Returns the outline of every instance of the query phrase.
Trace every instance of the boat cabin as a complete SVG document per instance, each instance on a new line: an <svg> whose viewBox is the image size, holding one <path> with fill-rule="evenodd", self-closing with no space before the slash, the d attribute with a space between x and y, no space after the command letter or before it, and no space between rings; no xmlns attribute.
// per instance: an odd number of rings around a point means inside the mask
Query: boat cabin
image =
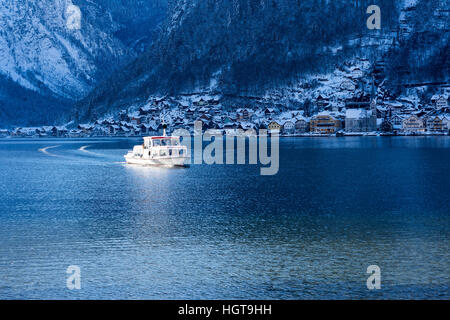
<svg viewBox="0 0 450 320"><path fill-rule="evenodd" d="M147 158L172 157L176 157L185 156L187 152L187 148L181 145L180 141L180 137L175 137L162 136L158 137L144 137L144 145L135 146L133 150L133 156L149 159Z"/></svg>
<svg viewBox="0 0 450 320"><path fill-rule="evenodd" d="M176 166L184 166L188 158L187 146L182 145L178 136L167 136L164 134L163 136L149 137L144 137L144 143L140 145L134 146L133 150L128 152L128 154L124 156L128 164L153 165Z"/></svg>
<svg viewBox="0 0 450 320"><path fill-rule="evenodd" d="M154 147L162 147L179 146L181 145L179 137L174 137L162 136L160 137L145 137L144 140L144 148L148 149Z"/></svg>

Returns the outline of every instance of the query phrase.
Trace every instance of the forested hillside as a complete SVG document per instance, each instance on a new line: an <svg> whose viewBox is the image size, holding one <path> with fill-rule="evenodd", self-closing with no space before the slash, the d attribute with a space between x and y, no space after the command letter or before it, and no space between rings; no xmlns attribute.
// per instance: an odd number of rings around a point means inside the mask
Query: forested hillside
<svg viewBox="0 0 450 320"><path fill-rule="evenodd" d="M386 76L396 82L443 79L448 76L448 11L446 1L440 0L427 1L365 0L346 1L304 0L218 1L214 0L190 1L179 0L169 2L170 15L157 42L136 60L97 88L80 106L88 117L104 112L112 108L144 99L151 94L170 95L203 91L216 91L225 96L260 95L273 88L289 86L310 74L331 72L341 63L353 57L367 58L373 63L381 59L387 59ZM381 30L368 30L366 23L369 16L365 11L374 3L381 8Z"/></svg>

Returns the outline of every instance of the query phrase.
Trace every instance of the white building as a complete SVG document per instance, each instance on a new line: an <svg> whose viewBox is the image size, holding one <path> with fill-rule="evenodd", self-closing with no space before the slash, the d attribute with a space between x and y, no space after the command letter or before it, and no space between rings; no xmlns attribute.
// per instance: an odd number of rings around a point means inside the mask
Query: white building
<svg viewBox="0 0 450 320"><path fill-rule="evenodd" d="M295 131L295 125L294 121L288 120L283 122L283 132L287 134L293 134Z"/></svg>
<svg viewBox="0 0 450 320"><path fill-rule="evenodd" d="M444 130L448 132L450 131L450 115L447 115L443 117L442 122L443 130Z"/></svg>
<svg viewBox="0 0 450 320"><path fill-rule="evenodd" d="M447 95L443 95L435 94L431 99L431 101L434 106L437 110L439 109L448 107L448 97Z"/></svg>
<svg viewBox="0 0 450 320"><path fill-rule="evenodd" d="M443 96L441 96L436 102L436 109L447 108L448 106L448 99Z"/></svg>

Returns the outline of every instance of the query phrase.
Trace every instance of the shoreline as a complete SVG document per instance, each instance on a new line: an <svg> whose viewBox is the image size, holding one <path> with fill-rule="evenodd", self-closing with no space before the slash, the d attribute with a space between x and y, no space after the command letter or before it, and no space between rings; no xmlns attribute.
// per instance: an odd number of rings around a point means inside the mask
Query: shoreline
<svg viewBox="0 0 450 320"><path fill-rule="evenodd" d="M279 135L279 138L336 138L359 137L425 137L450 137L450 134L443 133L423 134L424 133L418 134L367 134L362 133L360 134L345 134L341 135L331 134L327 135L321 134L301 134L283 135ZM108 139L115 138L126 139L135 138L137 139L149 136L147 135L140 136L87 136L71 137L41 136L12 136L0 137L0 141L5 140L28 140L61 139ZM260 135L228 135L234 137L260 137Z"/></svg>

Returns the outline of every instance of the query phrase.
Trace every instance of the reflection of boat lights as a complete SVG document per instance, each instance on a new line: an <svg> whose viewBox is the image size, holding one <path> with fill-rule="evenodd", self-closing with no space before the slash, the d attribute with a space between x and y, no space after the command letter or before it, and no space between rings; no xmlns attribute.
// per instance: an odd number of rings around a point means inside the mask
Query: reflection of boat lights
<svg viewBox="0 0 450 320"><path fill-rule="evenodd" d="M167 202L167 196L171 190L171 184L170 173L173 172L172 169L163 167L154 167L132 166L127 165L125 168L130 173L129 178L129 183L127 183L133 191L135 202L144 205L155 201Z"/></svg>
<svg viewBox="0 0 450 320"><path fill-rule="evenodd" d="M134 176L139 177L139 180L145 180L149 178L162 177L167 176L170 171L174 169L173 167L167 166L151 166L129 165L125 165L124 167L131 172Z"/></svg>

